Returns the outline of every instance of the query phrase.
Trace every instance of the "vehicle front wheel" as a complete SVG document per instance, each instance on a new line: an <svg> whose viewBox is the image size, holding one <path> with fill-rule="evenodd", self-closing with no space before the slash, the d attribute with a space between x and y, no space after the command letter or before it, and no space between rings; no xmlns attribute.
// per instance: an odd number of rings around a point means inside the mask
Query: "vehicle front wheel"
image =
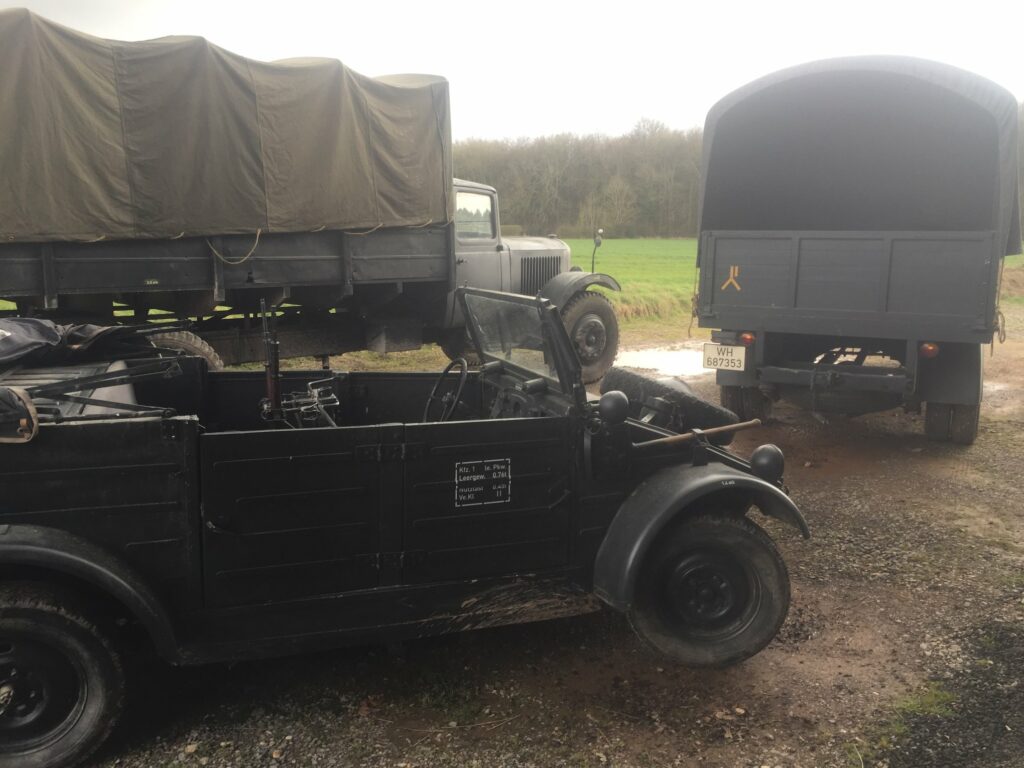
<svg viewBox="0 0 1024 768"><path fill-rule="evenodd" d="M611 304L603 295L593 291L583 291L568 301L562 311L563 323L580 360L583 383L587 384L599 381L613 364L618 351L619 331L617 319Z"/></svg>
<svg viewBox="0 0 1024 768"><path fill-rule="evenodd" d="M76 607L75 601L42 584L18 583L0 586L0 768L46 768L72 766L86 759L108 736L120 715L124 693L124 677L119 656L104 633Z"/></svg>
<svg viewBox="0 0 1024 768"><path fill-rule="evenodd" d="M787 569L773 541L761 528L745 517L703 516L681 521L661 536L642 566L630 620L638 635L655 649L685 665L697 667L722 667L735 664L759 652L776 636L787 614L791 595Z"/></svg>

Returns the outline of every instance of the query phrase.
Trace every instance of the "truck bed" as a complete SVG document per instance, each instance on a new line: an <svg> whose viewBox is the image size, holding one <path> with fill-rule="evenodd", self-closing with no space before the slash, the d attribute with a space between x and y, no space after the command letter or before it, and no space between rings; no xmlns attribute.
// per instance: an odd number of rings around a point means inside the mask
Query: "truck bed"
<svg viewBox="0 0 1024 768"><path fill-rule="evenodd" d="M700 247L699 324L705 328L883 338L909 338L953 342L990 342L994 327L994 302L1001 252L993 231L947 232L734 231L720 230L703 232Z"/></svg>
<svg viewBox="0 0 1024 768"><path fill-rule="evenodd" d="M248 290L263 288L321 288L331 294L318 297L321 305L332 306L351 293L355 284L437 281L446 283L451 279L447 226L425 228L380 230L362 235L332 231L262 235L254 251L255 237L248 235L152 240L103 241L95 243L13 243L0 245L0 299L40 298L39 304L51 310L60 306L60 296L152 294L154 308L174 309L161 304L160 294L192 291L210 293L215 301L235 307Z"/></svg>

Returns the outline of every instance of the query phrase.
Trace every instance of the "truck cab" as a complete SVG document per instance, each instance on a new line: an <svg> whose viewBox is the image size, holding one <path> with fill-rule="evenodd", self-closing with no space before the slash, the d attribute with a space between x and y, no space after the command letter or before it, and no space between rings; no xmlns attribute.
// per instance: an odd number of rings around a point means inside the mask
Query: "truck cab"
<svg viewBox="0 0 1024 768"><path fill-rule="evenodd" d="M620 290L618 283L608 275L584 273L572 268L570 247L552 234L544 237L502 236L497 193L495 187L455 178L453 186L455 209L453 228L454 283L445 327L456 329L443 337L442 344L446 352L453 359L470 353L459 306L454 297L455 288L478 287L532 296L540 295L552 300L560 309L583 366L584 382L591 383L599 380L613 363L617 352L618 322L611 306L602 294L588 289L597 284L611 290Z"/></svg>

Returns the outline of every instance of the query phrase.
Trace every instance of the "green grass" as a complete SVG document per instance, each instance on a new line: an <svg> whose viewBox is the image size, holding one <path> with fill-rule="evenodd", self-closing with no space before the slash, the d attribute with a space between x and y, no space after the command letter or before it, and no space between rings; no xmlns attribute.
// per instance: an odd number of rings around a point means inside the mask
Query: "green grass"
<svg viewBox="0 0 1024 768"><path fill-rule="evenodd" d="M893 707L891 716L874 730L867 740L860 740L859 745L852 741L845 745L850 767L873 764L896 744L908 734L913 720L917 718L928 718L941 719L953 715L956 696L945 688L940 682L930 681L920 689L897 701Z"/></svg>
<svg viewBox="0 0 1024 768"><path fill-rule="evenodd" d="M692 238L682 239L607 239L597 251L595 270L609 274L618 280L623 289L621 293L608 295L623 321L647 318L676 319L690 315L694 287L697 240ZM593 246L592 241L584 239L567 240L572 250L573 264L589 271Z"/></svg>

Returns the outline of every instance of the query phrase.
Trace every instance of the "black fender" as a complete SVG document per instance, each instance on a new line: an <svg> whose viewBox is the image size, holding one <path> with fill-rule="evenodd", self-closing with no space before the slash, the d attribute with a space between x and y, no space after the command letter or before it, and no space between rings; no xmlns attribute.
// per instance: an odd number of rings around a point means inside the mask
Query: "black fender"
<svg viewBox="0 0 1024 768"><path fill-rule="evenodd" d="M809 528L803 516L787 495L774 485L739 470L718 463L701 466L680 465L660 470L642 482L620 507L607 531L596 558L594 570L594 591L597 596L612 607L624 612L631 608L636 581L645 556L652 544L669 523L701 499L722 493L722 514L744 514L751 505L758 507L763 513L792 525L806 538L810 537Z"/></svg>
<svg viewBox="0 0 1024 768"><path fill-rule="evenodd" d="M615 291L621 291L621 287L615 279L603 273L573 272L562 272L550 279L539 291L540 296L549 300L561 310L572 297L592 285L599 285Z"/></svg>
<svg viewBox="0 0 1024 768"><path fill-rule="evenodd" d="M166 660L173 663L179 661L181 656L171 620L163 605L141 577L128 565L97 545L65 531L40 526L14 524L0 526L0 563L4 566L25 566L59 573L85 583L120 603L146 628L158 653Z"/></svg>

